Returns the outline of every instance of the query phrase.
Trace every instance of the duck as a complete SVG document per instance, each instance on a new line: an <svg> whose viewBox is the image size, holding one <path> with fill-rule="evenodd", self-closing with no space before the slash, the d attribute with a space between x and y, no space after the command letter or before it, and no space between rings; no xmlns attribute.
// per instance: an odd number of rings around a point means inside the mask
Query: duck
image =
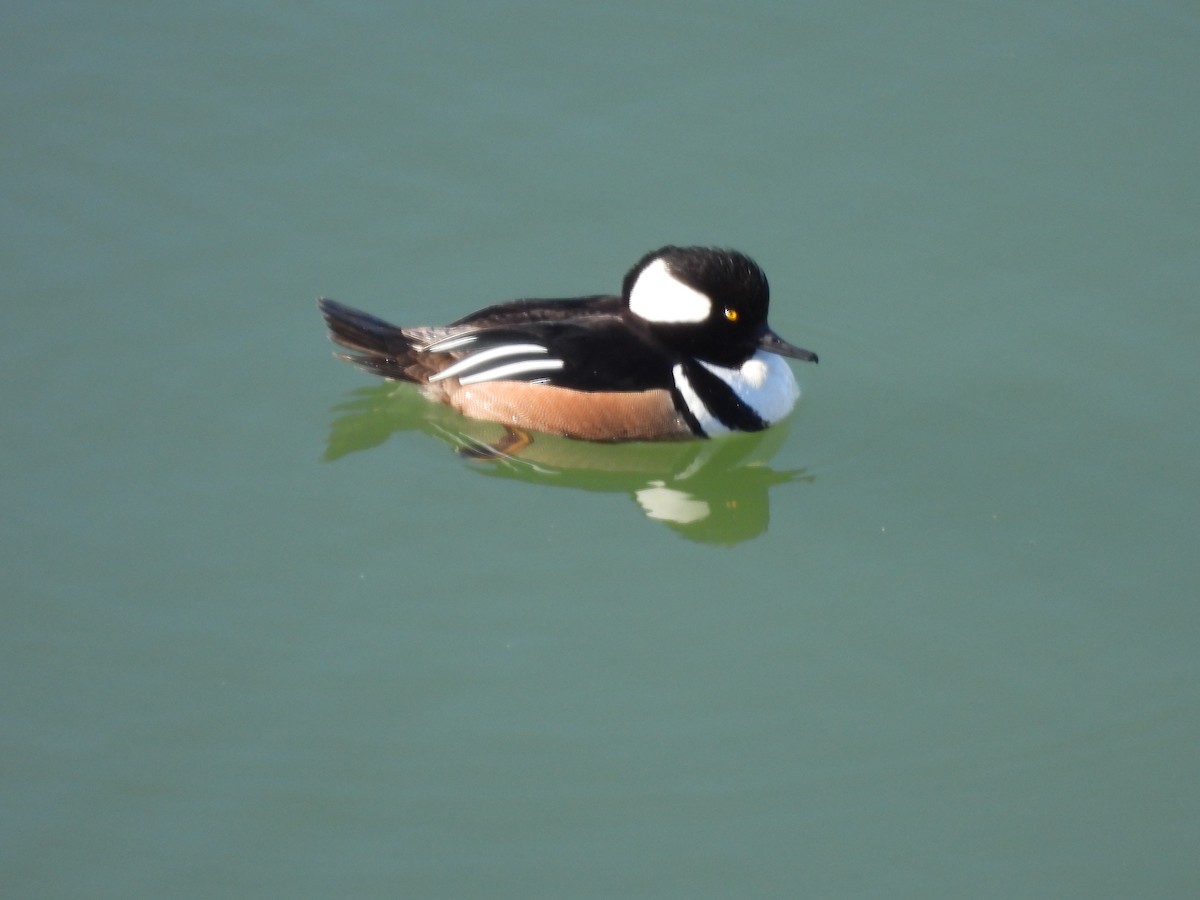
<svg viewBox="0 0 1200 900"><path fill-rule="evenodd" d="M491 305L442 326L397 326L369 313L324 297L317 301L332 341L342 349L334 355L382 378L413 384L430 401L445 404L468 418L498 423L505 428L507 452L528 444L534 432L593 442L662 441L712 438L767 429L792 413L801 392L786 358L817 364L818 354L785 341L768 326L769 284L763 269L743 252L713 247L668 245L647 253L626 272L620 293L560 299L520 299Z"/></svg>

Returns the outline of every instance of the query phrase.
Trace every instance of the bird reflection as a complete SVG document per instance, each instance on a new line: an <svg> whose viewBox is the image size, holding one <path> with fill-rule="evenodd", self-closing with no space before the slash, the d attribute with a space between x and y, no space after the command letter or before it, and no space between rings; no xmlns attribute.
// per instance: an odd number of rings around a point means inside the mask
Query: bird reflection
<svg viewBox="0 0 1200 900"><path fill-rule="evenodd" d="M764 534L769 524L769 491L778 485L813 481L804 469L777 471L766 465L786 439L787 423L761 432L718 439L673 442L600 444L539 434L516 454L496 452L506 432L501 425L468 419L441 405L429 404L407 385L384 384L352 390L349 399L335 406L324 459L330 461L384 444L394 432L418 430L442 440L470 462L470 468L485 476L598 492L628 494L648 518L659 521L692 541L732 545Z"/></svg>

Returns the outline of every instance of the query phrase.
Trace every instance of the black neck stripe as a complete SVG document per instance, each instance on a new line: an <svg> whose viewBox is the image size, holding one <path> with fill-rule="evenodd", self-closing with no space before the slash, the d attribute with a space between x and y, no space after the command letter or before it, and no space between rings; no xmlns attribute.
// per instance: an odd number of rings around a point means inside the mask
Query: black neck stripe
<svg viewBox="0 0 1200 900"><path fill-rule="evenodd" d="M726 382L703 366L693 361L684 362L684 373L697 395L712 415L728 428L735 431L756 432L765 429L768 424L756 411L742 400Z"/></svg>

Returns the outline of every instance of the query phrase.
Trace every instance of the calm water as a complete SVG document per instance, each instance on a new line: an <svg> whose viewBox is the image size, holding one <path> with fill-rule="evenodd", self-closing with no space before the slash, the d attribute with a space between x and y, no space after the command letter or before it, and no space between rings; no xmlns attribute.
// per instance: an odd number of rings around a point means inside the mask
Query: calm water
<svg viewBox="0 0 1200 900"><path fill-rule="evenodd" d="M1200 564L1197 560L1200 223L1200 14L1188 3L882 4L341 4L301 10L269 0L239 4L10 3L3 45L2 254L8 317L0 341L4 523L0 644L0 884L11 897L1193 897L1200 877ZM791 423L757 440L668 448L597 448L544 439L522 464L483 466L451 452L466 424L333 361L312 300L323 293L405 322L441 322L498 299L608 291L641 253L664 242L732 244L756 256L773 279L775 329L821 354L821 367L797 367L806 395Z"/></svg>

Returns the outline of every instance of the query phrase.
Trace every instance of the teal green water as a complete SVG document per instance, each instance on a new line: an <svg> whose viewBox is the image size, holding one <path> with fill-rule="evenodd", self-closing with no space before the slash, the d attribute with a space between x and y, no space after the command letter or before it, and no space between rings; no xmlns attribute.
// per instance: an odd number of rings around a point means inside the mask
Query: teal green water
<svg viewBox="0 0 1200 900"><path fill-rule="evenodd" d="M266 0L232 5L19 3L8 10L3 46L0 236L7 318L0 340L3 498L0 659L0 882L12 897L1191 897L1200 878L1200 565L1197 561L1200 223L1200 16L1188 3L895 4L343 4L302 8ZM822 355L820 367L795 367L806 394L793 420L759 440L670 448L593 448L545 439L523 464L484 466L450 450L465 424L332 360L313 300L323 293L405 323L442 322L492 301L610 291L640 254L665 242L730 244L756 256L772 278L775 330Z"/></svg>

